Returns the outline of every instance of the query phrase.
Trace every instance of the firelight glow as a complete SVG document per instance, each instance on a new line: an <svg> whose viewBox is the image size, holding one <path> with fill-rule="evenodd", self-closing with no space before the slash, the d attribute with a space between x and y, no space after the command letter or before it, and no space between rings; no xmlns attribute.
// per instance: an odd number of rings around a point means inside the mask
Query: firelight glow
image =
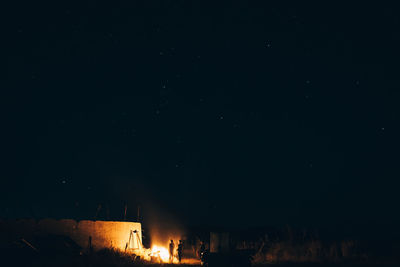
<svg viewBox="0 0 400 267"><path fill-rule="evenodd" d="M167 248L161 246L153 245L151 249L151 255L157 257L158 257L164 262L168 262L169 260L169 253Z"/></svg>

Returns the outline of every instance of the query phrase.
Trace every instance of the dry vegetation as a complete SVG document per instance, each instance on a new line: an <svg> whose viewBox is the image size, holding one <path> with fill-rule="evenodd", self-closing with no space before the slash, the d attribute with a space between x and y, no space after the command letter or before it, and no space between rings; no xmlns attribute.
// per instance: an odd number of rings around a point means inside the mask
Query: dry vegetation
<svg viewBox="0 0 400 267"><path fill-rule="evenodd" d="M288 228L277 235L270 237L267 235L254 241L244 241L238 242L238 249L251 249L255 251L253 259L253 264L283 264L294 263L325 264L357 264L355 265L376 263L377 264L392 264L400 262L400 244L395 242L363 240L364 241L358 241L350 239L344 240L338 240L326 238L321 238L315 233L304 231L298 231Z"/></svg>
<svg viewBox="0 0 400 267"><path fill-rule="evenodd" d="M288 228L282 231L272 231L269 235L264 232L258 231L252 234L247 233L243 234L232 235L236 249L253 251L253 265L260 266L277 266L281 267L290 266L306 267L313 266L399 266L400 247L398 243L389 243L348 240L332 240L321 238L317 235L303 231L296 231ZM58 236L30 240L39 249L37 251L28 246L23 242L19 241L7 242L8 246L3 246L0 250L0 259L7 264L1 264L1 266L74 266L78 267L89 266L93 267L140 266L160 266L160 264L145 262L134 255L111 248L101 250L94 252L80 248L68 237ZM195 238L190 247L188 239L187 249L193 249L193 255L197 255L195 249L199 247ZM170 264L162 264L163 267Z"/></svg>
<svg viewBox="0 0 400 267"><path fill-rule="evenodd" d="M2 255L3 262L8 263L1 266L36 266L40 267L53 266L67 267L71 266L78 267L131 267L148 266L146 267L170 266L170 264L159 264L144 262L137 258L133 255L120 252L114 249L104 249L90 255L75 255L55 254L57 255L46 254L30 253L18 251L7 255ZM388 264L354 263L345 262L327 263L320 262L320 258L316 256L309 256L312 258L301 258L303 262L293 262L299 259L294 251L290 252L284 252L292 250L288 248L284 248L282 243L273 247L271 251L264 256L268 258L269 264L256 258L253 265L258 266L301 267L313 267L324 266L341 267L358 266L362 267L366 266L370 267L381 266L397 266L399 265ZM313 244L307 249L312 249L316 248L316 252L320 248L318 244ZM275 258L277 254L281 254L279 261ZM194 267L194 265L178 265L183 267L188 266ZM303 252L304 248L296 248Z"/></svg>

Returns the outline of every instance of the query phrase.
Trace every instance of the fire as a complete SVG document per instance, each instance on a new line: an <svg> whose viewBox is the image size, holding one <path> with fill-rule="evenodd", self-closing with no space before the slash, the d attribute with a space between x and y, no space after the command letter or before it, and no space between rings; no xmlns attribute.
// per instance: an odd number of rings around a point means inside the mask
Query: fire
<svg viewBox="0 0 400 267"><path fill-rule="evenodd" d="M169 260L169 252L167 248L161 246L155 245L153 245L151 249L151 251L150 256L158 258L163 262L168 262Z"/></svg>

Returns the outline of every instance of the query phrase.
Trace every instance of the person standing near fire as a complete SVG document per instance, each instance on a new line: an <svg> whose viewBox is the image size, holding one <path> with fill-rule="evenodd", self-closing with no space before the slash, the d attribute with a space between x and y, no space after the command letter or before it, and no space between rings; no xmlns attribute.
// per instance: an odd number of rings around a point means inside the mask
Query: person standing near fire
<svg viewBox="0 0 400 267"><path fill-rule="evenodd" d="M202 240L200 244L200 250L199 248L198 255L199 259L201 259L203 255L204 254L206 249L205 246L205 244Z"/></svg>
<svg viewBox="0 0 400 267"><path fill-rule="evenodd" d="M181 263L183 251L183 245L182 240L179 240L178 249L177 247L178 257L179 263Z"/></svg>
<svg viewBox="0 0 400 267"><path fill-rule="evenodd" d="M174 254L175 245L173 241L174 240L170 240L169 249L169 261L172 263L173 262Z"/></svg>

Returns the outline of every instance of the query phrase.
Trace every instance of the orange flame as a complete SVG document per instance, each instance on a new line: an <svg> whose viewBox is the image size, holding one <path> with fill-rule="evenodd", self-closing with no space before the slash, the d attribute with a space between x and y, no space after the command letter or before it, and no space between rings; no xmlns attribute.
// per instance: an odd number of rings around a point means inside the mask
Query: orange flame
<svg viewBox="0 0 400 267"><path fill-rule="evenodd" d="M158 258L163 262L169 262L169 253L168 249L162 246L154 245L153 245L151 249L151 251L150 255L154 257Z"/></svg>

